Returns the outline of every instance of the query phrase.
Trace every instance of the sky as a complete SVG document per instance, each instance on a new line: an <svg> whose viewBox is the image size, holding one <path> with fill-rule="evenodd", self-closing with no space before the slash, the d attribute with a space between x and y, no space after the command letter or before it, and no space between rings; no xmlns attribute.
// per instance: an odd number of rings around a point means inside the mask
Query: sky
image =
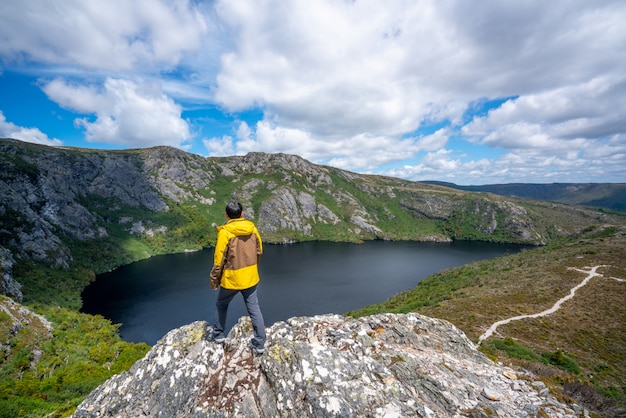
<svg viewBox="0 0 626 418"><path fill-rule="evenodd" d="M626 0L384 0L62 0L8 0L0 2L0 136L47 145L107 149L141 148L166 145L204 156L230 156L256 152L296 154L310 161L360 173L378 174L418 181L435 180L467 185L514 183L626 183Z"/></svg>

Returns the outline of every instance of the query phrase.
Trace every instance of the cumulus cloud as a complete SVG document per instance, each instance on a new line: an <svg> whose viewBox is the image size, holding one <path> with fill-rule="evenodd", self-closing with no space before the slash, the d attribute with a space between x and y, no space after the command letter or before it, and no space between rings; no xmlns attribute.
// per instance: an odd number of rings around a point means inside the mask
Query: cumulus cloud
<svg viewBox="0 0 626 418"><path fill-rule="evenodd" d="M46 84L43 89L49 97L63 107L85 114L95 114L95 120L85 117L75 119L75 125L84 129L87 141L143 147L157 145L169 145L185 148L185 143L191 136L189 123L181 118L182 107L163 94L156 83L147 83L139 84L133 81L108 78L102 88L91 86L72 84L60 79L56 79Z"/></svg>
<svg viewBox="0 0 626 418"><path fill-rule="evenodd" d="M463 127L462 132L474 141L507 148L517 148L520 138L530 137L529 145L538 147L553 146L547 142L554 142L559 149L558 140L568 141L583 138L591 140L626 132L626 120L614 110L626 108L626 79L623 75L619 77L601 77L573 86L566 86L535 94L530 94L508 101L498 108L490 111L487 116L475 118L472 122ZM532 137L543 136L544 140L540 140L533 144ZM510 131L503 134L497 131ZM520 130L520 133L510 132Z"/></svg>
<svg viewBox="0 0 626 418"><path fill-rule="evenodd" d="M495 184L517 182L539 183L554 182L606 182L608 177L618 182L626 176L626 169L624 165L624 153L607 156L597 156L587 155L583 158L577 151L560 154L547 153L535 149L517 150L505 153L497 157L489 158L468 158L460 152L447 149L442 149L427 154L416 164L409 164L382 171L381 174L415 180L439 180L465 185Z"/></svg>
<svg viewBox="0 0 626 418"><path fill-rule="evenodd" d="M624 53L614 53L615 42L605 43L605 31L618 28L619 20L614 16L624 12L624 6L614 3L603 8L583 2L546 7L543 2L469 4L465 2L453 2L442 5L427 1L292 2L247 0L236 2L220 2L220 16L239 31L237 49L223 56L222 71L217 80L216 99L230 109L236 110L260 103L278 117L279 123L308 130L315 134L365 132L390 135L408 132L416 128L426 116L458 120L465 108L457 104L481 97L497 97L526 94L585 83L599 72L622 70ZM598 61L582 57L602 57ZM624 34L616 37L624 41Z"/></svg>
<svg viewBox="0 0 626 418"><path fill-rule="evenodd" d="M432 135L417 137L399 138L361 134L348 138L341 138L315 137L306 131L275 126L266 121L259 121L252 130L245 122L240 124L235 137L225 136L218 138L205 139L204 144L211 154L223 156L235 154L242 155L248 152L261 150L270 153L278 153L297 154L307 159L353 170L359 169L366 170L373 170L380 166L401 159L407 159L419 152L435 150L445 145L447 138L444 130L440 130Z"/></svg>
<svg viewBox="0 0 626 418"><path fill-rule="evenodd" d="M400 5L371 2L337 3L333 2L271 2L261 5L252 1L220 3L218 10L224 21L239 29L237 49L222 56L222 70L217 79L216 100L228 109L237 110L260 104L283 126L305 130L315 136L336 135L352 136L366 132L371 135L396 135L416 129L432 97L426 97L426 91L415 91L416 78L402 72L407 56L406 44L412 41L402 37L402 22L409 28L408 21L395 21L399 16L392 8ZM408 11L417 20L412 24L428 23L426 16Z"/></svg>
<svg viewBox="0 0 626 418"><path fill-rule="evenodd" d="M37 128L33 127L21 127L7 121L2 111L0 111L0 137L5 138L18 139L26 142L54 146L58 146L62 145L62 141L58 139L49 137Z"/></svg>
<svg viewBox="0 0 626 418"><path fill-rule="evenodd" d="M50 64L64 67L73 66L99 71L108 70L131 70L139 67L157 69L161 66L175 66L185 54L198 48L207 30L206 20L194 3L186 0L169 1L159 0L128 1L122 0L67 0L56 2L41 0L16 1L5 1L0 3L0 55L17 60L31 60L40 64Z"/></svg>
<svg viewBox="0 0 626 418"><path fill-rule="evenodd" d="M419 163L391 172L403 177L432 173L454 167L456 181L466 178L461 169L491 178L497 173L510 180L514 178L508 164L516 163L524 173L524 163L541 170L540 160L553 162L546 176L570 173L580 169L579 160L603 148L608 152L624 153L619 140L607 141L626 132L621 110L625 107L623 90L626 55L626 33L620 29L626 6L619 2L592 4L583 1L545 4L539 1L511 3L489 2L485 3L412 1L304 2L253 1L218 2L218 15L238 33L236 47L222 57L222 72L218 75L215 97L220 104L233 111L260 105L266 111L266 123L256 126L256 140L242 142L250 149L291 152L347 168L367 170L416 157L420 152L431 151ZM445 150L446 139L437 140L441 153L406 138L426 123L443 123L451 128L439 135L454 135L470 142L507 151L498 161L474 157L470 162L448 158L454 150ZM475 100L516 97L485 115L466 120L470 105ZM545 157L551 152L557 160Z"/></svg>

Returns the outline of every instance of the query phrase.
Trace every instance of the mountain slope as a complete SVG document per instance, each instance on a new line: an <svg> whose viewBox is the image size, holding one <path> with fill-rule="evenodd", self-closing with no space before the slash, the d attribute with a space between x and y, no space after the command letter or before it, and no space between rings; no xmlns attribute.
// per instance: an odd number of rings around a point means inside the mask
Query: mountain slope
<svg viewBox="0 0 626 418"><path fill-rule="evenodd" d="M223 207L232 197L241 200L248 217L254 220L268 243L311 240L356 241L375 239L440 241L466 239L533 244L544 244L576 232L589 225L600 222L612 222L615 216L590 209L469 192L386 177L362 175L314 164L293 155L256 153L226 158L207 158L166 147L121 151L107 151L50 147L0 139L0 194L5 197L0 205L0 248L6 271L12 270L27 300L51 302L53 297L43 292L41 268L82 269L98 273L132 261L156 254L197 249L211 245L215 238L213 225L224 223ZM78 307L77 295L90 274L76 272L82 279L60 274L62 299L54 302ZM5 280L4 292L19 298L16 286Z"/></svg>
<svg viewBox="0 0 626 418"><path fill-rule="evenodd" d="M504 196L552 201L569 204L604 208L618 211L626 212L626 183L563 183L541 184L524 184L520 183L473 186L461 186L451 183L432 181L426 181L427 184L439 185L461 190L492 193Z"/></svg>

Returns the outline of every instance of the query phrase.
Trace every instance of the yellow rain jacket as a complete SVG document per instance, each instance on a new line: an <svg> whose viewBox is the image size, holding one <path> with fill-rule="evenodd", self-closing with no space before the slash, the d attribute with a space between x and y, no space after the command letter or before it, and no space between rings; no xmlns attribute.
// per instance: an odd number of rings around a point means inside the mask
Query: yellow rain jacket
<svg viewBox="0 0 626 418"><path fill-rule="evenodd" d="M258 271L258 265L262 251L262 241L257 229L252 222L244 218L229 219L226 224L217 227L218 233L216 246L214 254L214 264L210 274L210 279L214 290L218 282L224 289L239 290L247 289L259 283L260 277Z"/></svg>

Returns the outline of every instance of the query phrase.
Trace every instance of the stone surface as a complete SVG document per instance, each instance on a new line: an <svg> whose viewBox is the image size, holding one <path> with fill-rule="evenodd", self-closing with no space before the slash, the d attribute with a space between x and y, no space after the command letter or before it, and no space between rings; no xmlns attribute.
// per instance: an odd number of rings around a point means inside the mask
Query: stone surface
<svg viewBox="0 0 626 418"><path fill-rule="evenodd" d="M8 296L20 302L23 300L23 295L21 291L21 284L14 279L12 274L15 261L10 250L0 246L0 294Z"/></svg>
<svg viewBox="0 0 626 418"><path fill-rule="evenodd" d="M414 314L386 314L355 319L334 315L293 318L269 327L265 354L254 357L248 346L252 326L247 318L241 318L222 346L208 341L208 323L198 321L170 332L127 372L115 376L95 390L76 410L74 417L137 417L146 416L179 417L462 417L529 417L533 416L580 417L568 406L560 403L547 392L541 391L512 370L495 364L478 351L462 332L446 321Z"/></svg>

